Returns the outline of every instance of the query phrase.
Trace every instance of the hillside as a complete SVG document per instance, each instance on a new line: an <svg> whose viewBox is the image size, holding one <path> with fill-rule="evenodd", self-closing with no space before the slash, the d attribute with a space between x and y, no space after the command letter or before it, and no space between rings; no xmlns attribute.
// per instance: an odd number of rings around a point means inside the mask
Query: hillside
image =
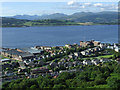
<svg viewBox="0 0 120 90"><path fill-rule="evenodd" d="M68 15L57 13L49 15L44 15L40 16L34 15L35 16L23 15L19 15L11 17L3 17L2 20L2 26L5 27L17 27L30 26L34 26L49 25L89 25L93 24L91 25L96 24L118 24L118 12L101 12L97 13L87 12L77 12L79 13L75 13L71 15Z"/></svg>
<svg viewBox="0 0 120 90"><path fill-rule="evenodd" d="M5 27L20 27L24 26L24 23L30 21L30 20L21 19L20 21L20 19L10 18L2 17L2 26Z"/></svg>
<svg viewBox="0 0 120 90"><path fill-rule="evenodd" d="M64 20L57 20L51 19L37 20L31 20L19 19L9 18L3 17L2 20L2 27L22 27L35 26L49 25L79 25L79 24L72 21Z"/></svg>
<svg viewBox="0 0 120 90"><path fill-rule="evenodd" d="M35 20L48 19L56 19L68 16L69 15L67 15L60 13L53 13L55 14L48 15L44 15L40 16L36 15L30 16L32 15L18 15L10 17L11 18L22 19Z"/></svg>
<svg viewBox="0 0 120 90"><path fill-rule="evenodd" d="M22 19L35 20L50 19L65 20L70 20L75 22L79 22L83 23L87 22L100 23L107 23L108 24L113 23L111 24L117 23L118 17L118 12L109 12L105 11L103 12L94 13L92 12L78 12L71 15L61 14L63 13L57 13L49 15L44 15L40 16L36 15L31 16L29 15L20 15L14 16L11 18Z"/></svg>

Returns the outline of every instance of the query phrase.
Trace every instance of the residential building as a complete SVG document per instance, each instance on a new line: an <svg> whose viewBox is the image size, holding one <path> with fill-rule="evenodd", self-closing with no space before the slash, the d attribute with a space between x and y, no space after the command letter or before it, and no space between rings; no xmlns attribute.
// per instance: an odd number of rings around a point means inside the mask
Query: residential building
<svg viewBox="0 0 120 90"><path fill-rule="evenodd" d="M83 63L85 65L93 65L93 63L89 60L84 60Z"/></svg>

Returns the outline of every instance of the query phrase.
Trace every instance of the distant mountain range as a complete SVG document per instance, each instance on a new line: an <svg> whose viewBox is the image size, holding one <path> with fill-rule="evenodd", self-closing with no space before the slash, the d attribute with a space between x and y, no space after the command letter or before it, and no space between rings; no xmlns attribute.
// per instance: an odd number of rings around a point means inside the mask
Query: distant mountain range
<svg viewBox="0 0 120 90"><path fill-rule="evenodd" d="M109 11L105 11L103 12L99 12L95 13L91 12L81 12L75 13L71 15L61 14L63 13L57 13L49 15L44 15L40 16L36 15L31 16L29 15L18 15L10 17L10 18L21 19L34 20L49 19L65 20L69 20L77 22L86 22L101 23L105 23L103 22L108 23L110 22L113 23L117 22L118 18L118 12L109 12L111 11L107 12Z"/></svg>
<svg viewBox="0 0 120 90"><path fill-rule="evenodd" d="M31 20L35 20L48 19L59 19L63 17L65 17L69 16L61 13L56 13L54 14L48 15L44 15L40 16L36 15L30 16L32 15L18 15L10 17L10 18L23 19Z"/></svg>
<svg viewBox="0 0 120 90"><path fill-rule="evenodd" d="M88 12L77 12L79 13L75 13L71 15L61 14L63 13L57 13L49 15L44 15L40 16L36 15L31 16L29 15L18 15L10 17L2 17L2 26L5 27L9 27L13 26L14 27L29 26L33 26L48 25L84 25L99 24L118 24L118 12L100 12L96 13Z"/></svg>

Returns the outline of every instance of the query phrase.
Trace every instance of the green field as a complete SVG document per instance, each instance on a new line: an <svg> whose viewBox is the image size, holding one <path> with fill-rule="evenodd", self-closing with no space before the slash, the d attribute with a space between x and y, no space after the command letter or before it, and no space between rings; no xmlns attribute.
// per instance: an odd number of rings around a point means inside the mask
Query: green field
<svg viewBox="0 0 120 90"><path fill-rule="evenodd" d="M99 56L97 57L104 58L110 58L114 56L112 55L102 55L104 56Z"/></svg>

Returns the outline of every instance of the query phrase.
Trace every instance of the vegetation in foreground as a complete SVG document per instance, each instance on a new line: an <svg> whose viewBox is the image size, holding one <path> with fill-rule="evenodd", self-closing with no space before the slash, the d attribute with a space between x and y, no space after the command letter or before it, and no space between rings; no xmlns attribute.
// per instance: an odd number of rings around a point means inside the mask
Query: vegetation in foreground
<svg viewBox="0 0 120 90"><path fill-rule="evenodd" d="M65 47L51 47L51 49L49 50L44 49L44 52L41 54L39 55L46 55L50 54L50 52L54 51L54 53L58 53L52 57L42 58L41 61L44 61L46 64L41 65L36 62L38 61L34 60L29 62L33 62L31 64L27 65L26 69L19 69L19 64L17 61L16 63L11 61L12 62L5 62L4 61L3 66L8 65L6 66L11 65L8 69L8 67L4 67L3 70L4 73L3 78L4 79L3 84L3 90L12 89L19 89L19 88L27 90L34 89L48 88L50 89L59 88L63 89L72 88L119 88L120 86L120 77L119 79L120 71L120 52L115 49L116 48L120 45L115 44L110 46L108 45L103 46L103 48L97 47L97 48L92 45L94 44L89 45L85 47L79 47L79 45L75 44L73 45L65 45ZM77 55L80 51L82 55L79 55L75 58L77 56L73 56L73 58L71 58L72 53L76 54L77 51ZM11 76L7 74L6 75L6 71L11 71L12 68L12 72L14 72ZM88 54L88 53L84 55L85 54L81 52L85 52L87 49L87 51L91 50L90 51L94 50L94 51ZM94 60L100 61L101 62L95 63ZM64 51L66 53L61 53L60 55L59 50L60 52ZM22 64L21 68L25 68ZM77 59L76 66L74 61L75 61L76 61ZM113 49L109 49L112 47L114 47ZM60 64L62 60L63 64ZM93 62L95 64L93 64L89 62ZM65 64L69 63L71 63L68 65ZM89 63L84 63L87 61ZM74 64L70 65L72 62ZM21 71L19 70L25 70L23 71L19 72ZM14 78L16 74L16 76L18 77ZM82 46L81 42L80 45ZM45 68L46 66L46 69L43 69ZM104 58L106 59L101 59ZM79 63L81 62L82 64ZM36 65L34 64L37 63ZM47 71L49 70L50 72ZM34 76L36 77L31 77Z"/></svg>
<svg viewBox="0 0 120 90"><path fill-rule="evenodd" d="M28 89L26 90L32 89L49 88L63 88L61 89L70 88L120 88L120 76L119 78L120 72L120 65L115 62L109 62L111 63L106 63L100 66L87 66L77 67L84 70L83 71L74 73L70 73L64 72L60 74L56 79L54 76L54 78L48 75L44 77L40 75L38 78L26 79L27 78L21 79L19 79L14 81L14 80L10 82L5 82L3 85L3 90L19 88L24 89Z"/></svg>

